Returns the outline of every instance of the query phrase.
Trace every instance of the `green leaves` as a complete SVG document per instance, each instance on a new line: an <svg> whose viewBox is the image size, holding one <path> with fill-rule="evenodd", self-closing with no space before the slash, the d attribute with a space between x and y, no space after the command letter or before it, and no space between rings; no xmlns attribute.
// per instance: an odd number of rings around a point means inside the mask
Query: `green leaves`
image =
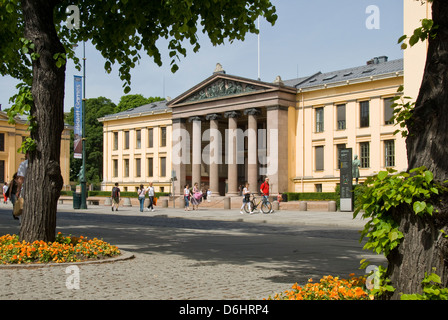
<svg viewBox="0 0 448 320"><path fill-rule="evenodd" d="M440 276L433 272L433 273L429 274L425 271L425 276L422 282L423 294L401 294L401 300L448 300L448 288L442 287L442 282ZM434 267L432 271L435 271Z"/></svg>
<svg viewBox="0 0 448 320"><path fill-rule="evenodd" d="M434 205L430 202L434 201L434 197L442 193L447 192L447 188L435 181L432 173L424 167L421 167L410 170L409 174L405 172L398 173L394 170L381 171L376 175L367 179L364 185L368 186L358 200L358 205L354 213L354 218L363 210L362 218L369 219L361 233L361 240L366 236L368 240L364 247L378 254L383 253L387 255L400 244L403 234L398 230L398 226L389 214L389 210L402 204L407 204L411 206L415 214L428 214L432 215L434 211Z"/></svg>
<svg viewBox="0 0 448 320"><path fill-rule="evenodd" d="M437 32L438 26L434 26L434 23L432 19L424 19L420 20L422 26L415 29L413 33L409 38L409 46L413 46L420 41L424 41L429 38L434 38L437 36ZM401 42L401 49L405 50L408 46L408 44L404 42L407 38L408 39L407 35L402 35L398 40L399 45Z"/></svg>

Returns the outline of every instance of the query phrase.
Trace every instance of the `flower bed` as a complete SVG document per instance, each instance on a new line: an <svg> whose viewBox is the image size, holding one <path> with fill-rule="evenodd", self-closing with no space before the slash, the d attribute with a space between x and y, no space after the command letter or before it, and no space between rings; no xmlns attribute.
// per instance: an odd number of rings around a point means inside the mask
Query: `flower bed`
<svg viewBox="0 0 448 320"><path fill-rule="evenodd" d="M82 236L79 237L63 236L59 231L54 242L35 241L31 243L23 241L20 243L18 235L5 235L0 237L0 264L14 264L37 263L52 263L75 262L90 260L97 260L122 254L117 247L96 238L90 240Z"/></svg>
<svg viewBox="0 0 448 320"><path fill-rule="evenodd" d="M366 277L354 277L354 274L350 274L350 279L340 279L339 277L325 276L318 282L314 283L311 278L306 285L302 287L297 284L297 283L292 286L292 290L287 290L282 293L277 294L273 297L269 297L268 300L372 300L373 296L368 294L368 292L365 286Z"/></svg>

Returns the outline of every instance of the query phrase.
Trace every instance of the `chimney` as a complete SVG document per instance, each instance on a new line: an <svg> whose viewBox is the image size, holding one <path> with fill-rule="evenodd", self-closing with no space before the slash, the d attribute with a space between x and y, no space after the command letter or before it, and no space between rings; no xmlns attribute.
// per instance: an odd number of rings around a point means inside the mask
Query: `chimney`
<svg viewBox="0 0 448 320"><path fill-rule="evenodd" d="M386 56L382 56L378 57L375 57L365 63L368 65L377 64L381 63L386 62L388 61L388 57Z"/></svg>

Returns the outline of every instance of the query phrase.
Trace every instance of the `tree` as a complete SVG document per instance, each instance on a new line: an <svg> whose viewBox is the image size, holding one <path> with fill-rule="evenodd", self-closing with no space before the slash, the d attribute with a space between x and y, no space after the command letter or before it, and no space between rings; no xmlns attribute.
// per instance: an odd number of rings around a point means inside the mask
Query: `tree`
<svg viewBox="0 0 448 320"><path fill-rule="evenodd" d="M448 179L448 133L447 129L448 117L448 27L448 3L443 0L434 0L432 4L432 23L423 21L422 30L416 32L414 38L428 39L428 48L425 68L421 86L411 117L406 123L409 132L406 141L408 163L409 169L425 166L432 173L435 180L442 183ZM387 273L395 290L392 299L398 298L401 293L417 293L422 291L421 284L426 272L431 273L435 267L435 272L441 277L443 286L448 287L448 240L440 230L448 231L448 196L446 192L432 197L434 208L433 213L416 214L409 205L402 205L391 213L403 233L403 241L388 257L389 265Z"/></svg>
<svg viewBox="0 0 448 320"><path fill-rule="evenodd" d="M64 124L63 106L66 59L76 59L71 45L81 41L91 41L106 59L105 70L110 72L114 64L119 64L119 74L124 83L124 92L129 93L131 80L130 71L138 62L142 51L154 59L155 63L162 65L161 56L156 43L159 38L170 39L168 46L171 63L171 69L174 73L178 68L177 61L187 53L186 45L191 45L195 53L200 49L197 33L201 27L214 45L221 44L225 41L243 40L248 32L257 33L255 21L261 15L274 25L276 19L275 8L268 0L219 0L142 1L130 0L82 1L77 4L82 22L80 29L69 29L63 25L67 18L66 9L71 3L66 0L0 0L0 58L0 74L11 76L24 81L23 92L16 97L13 112L29 112L31 130L30 134L31 140L27 147L29 154L28 170L24 186L24 208L19 236L21 240L30 241L38 240L51 241L55 240L57 202L62 185L59 160L60 152L60 139Z"/></svg>
<svg viewBox="0 0 448 320"><path fill-rule="evenodd" d="M400 299L403 293L407 299L423 292L422 283L429 284L428 279L440 279L436 286L448 287L448 187L448 133L447 129L448 117L448 16L448 3L443 0L432 0L432 19L422 19L422 27L416 29L409 38L405 35L399 39L400 43L408 38L411 46L421 40L428 40L427 56L422 82L415 105L409 102L397 109L399 115L395 119L400 119L407 129L406 142L408 165L408 172L395 174L384 171L367 180L370 186L362 197L363 216L372 218L366 225L363 234L369 238L366 246L378 253L383 252L388 260L388 265L383 275L382 284L379 289L383 299ZM431 294L438 292L429 287ZM406 48L408 44L402 43L402 49ZM433 273L438 275L427 276Z"/></svg>
<svg viewBox="0 0 448 320"><path fill-rule="evenodd" d="M97 183L102 181L103 169L103 124L97 121L97 119L106 115L114 113L115 108L117 107L111 100L104 97L99 97L86 100L86 152L87 156L86 163L86 180L91 183L95 182ZM73 181L77 181L82 163L81 159L74 159L73 154L73 131L71 135L70 179ZM67 124L74 125L74 108L73 107L66 118Z"/></svg>
<svg viewBox="0 0 448 320"><path fill-rule="evenodd" d="M163 98L157 97L153 97L145 98L143 95L139 94L135 94L133 95L125 95L121 97L120 101L114 111L116 113L127 110L147 104L149 104L153 102L165 100Z"/></svg>

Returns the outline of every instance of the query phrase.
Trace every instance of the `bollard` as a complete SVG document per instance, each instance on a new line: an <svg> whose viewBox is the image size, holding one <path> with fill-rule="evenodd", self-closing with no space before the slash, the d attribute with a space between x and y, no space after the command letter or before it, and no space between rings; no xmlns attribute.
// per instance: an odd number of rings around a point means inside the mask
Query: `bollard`
<svg viewBox="0 0 448 320"><path fill-rule="evenodd" d="M336 202L334 201L329 201L328 206L328 211L331 212L335 212L336 210Z"/></svg>
<svg viewBox="0 0 448 320"><path fill-rule="evenodd" d="M276 200L272 202L272 210L279 210L279 202Z"/></svg>
<svg viewBox="0 0 448 320"><path fill-rule="evenodd" d="M230 210L231 208L231 198L229 197L225 197L224 200L224 209Z"/></svg>
<svg viewBox="0 0 448 320"><path fill-rule="evenodd" d="M162 199L161 202L161 207L163 208L167 208L168 206L168 200L166 199Z"/></svg>
<svg viewBox="0 0 448 320"><path fill-rule="evenodd" d="M129 198L124 198L123 207L130 207L132 206L131 201L131 199Z"/></svg>
<svg viewBox="0 0 448 320"><path fill-rule="evenodd" d="M307 202L305 201L300 201L299 204L299 211L307 211Z"/></svg>

